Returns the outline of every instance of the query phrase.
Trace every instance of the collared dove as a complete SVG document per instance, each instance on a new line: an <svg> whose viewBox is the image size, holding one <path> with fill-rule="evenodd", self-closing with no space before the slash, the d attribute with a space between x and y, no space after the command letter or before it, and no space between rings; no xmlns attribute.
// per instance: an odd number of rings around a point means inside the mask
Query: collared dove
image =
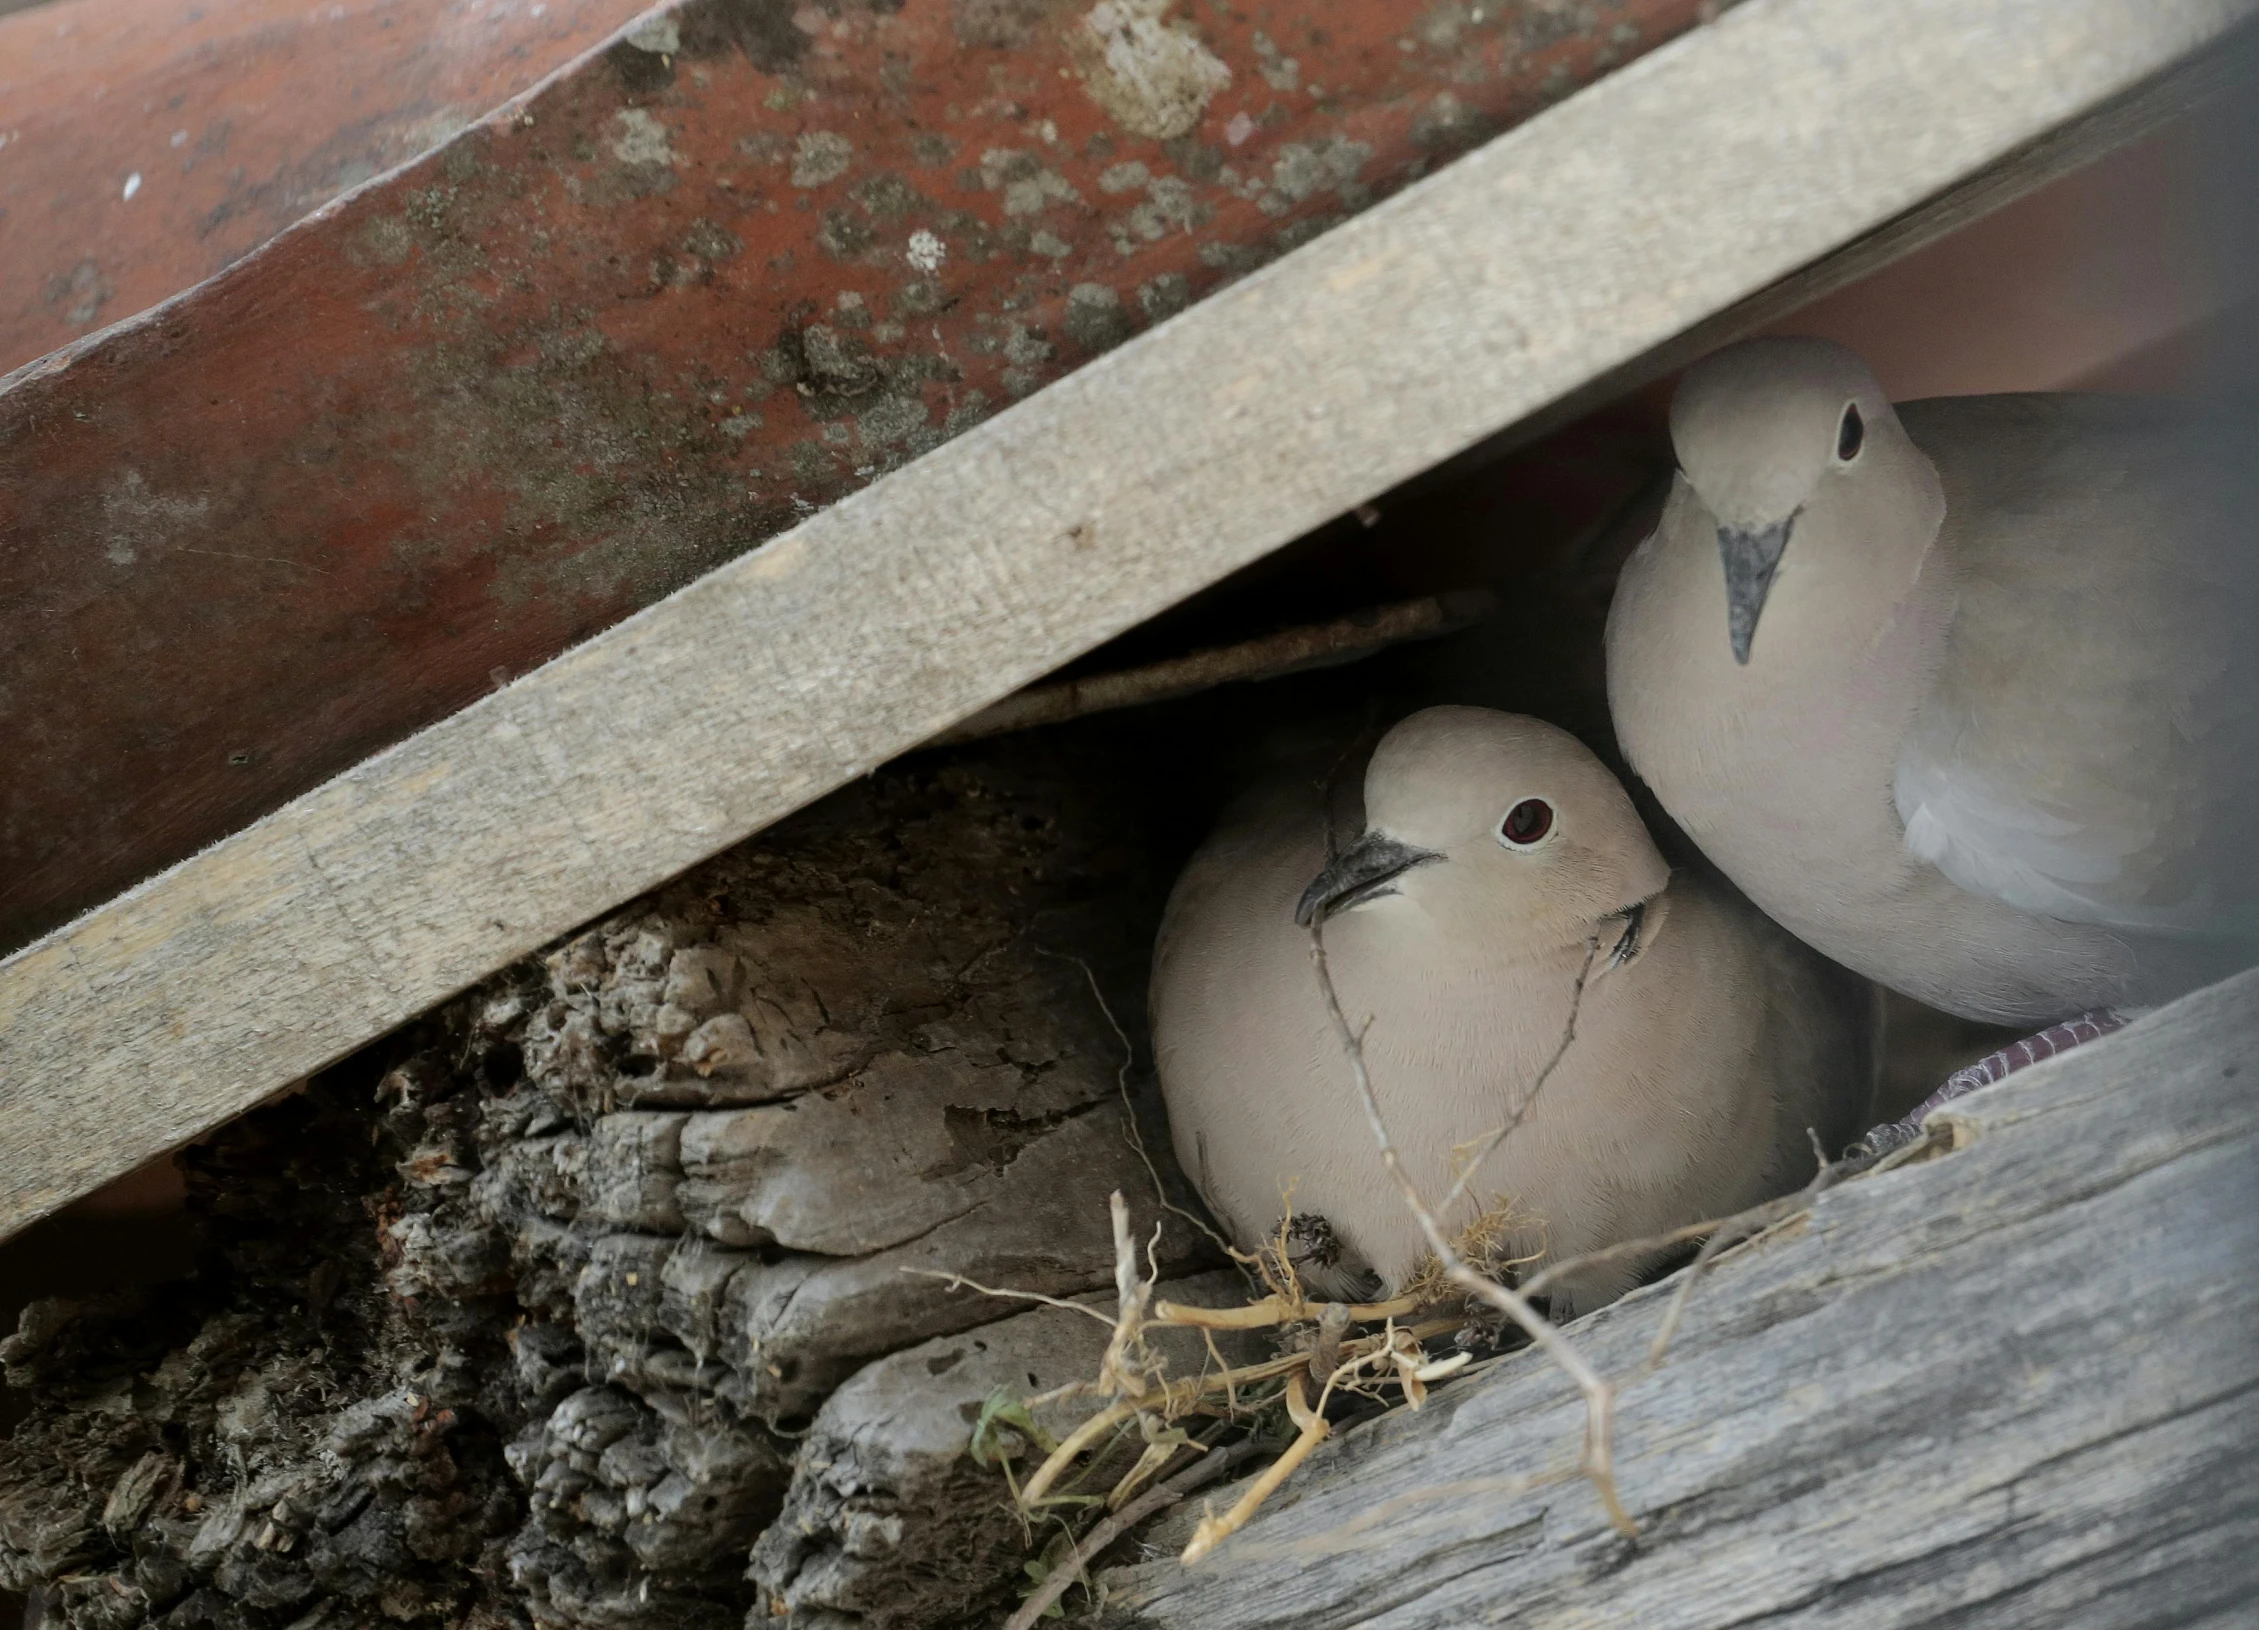
<svg viewBox="0 0 2259 1630"><path fill-rule="evenodd" d="M1968 1018L2039 1026L2090 1010L2151 1005L2259 959L2259 481L2249 429L2185 404L2090 395L1993 396L1892 404L1856 355L1827 341L1771 338L1728 348L1687 373L1670 412L1680 470L1656 530L1625 564L1606 634L1610 704L1627 759L1704 852L1757 904L1816 949L1908 995Z"/></svg>
<svg viewBox="0 0 2259 1630"><path fill-rule="evenodd" d="M1555 1261L1739 1209L1789 1189L1815 1168L1808 1127L1831 1151L1864 1126L1873 1080L1873 987L1815 956L1722 887L1665 865L1619 782L1571 735L1532 719L1463 706L1414 713L1380 740L1364 773L1364 833L1330 858L1327 801L1313 777L1270 782L1233 807L1175 885L1160 934L1151 986L1155 1050L1177 1154L1211 1208L1242 1248L1273 1238L1283 1213L1324 1219L1324 1242L1299 1264L1314 1290L1338 1297L1403 1286L1426 1250L1415 1221L1385 1170L1317 982L1307 921L1319 918L1344 1011L1360 1024L1374 1092L1409 1173L1431 1203L1451 1189L1458 1151L1514 1118L1576 1013L1575 1040L1443 1225L1460 1230L1503 1198L1512 1204L1511 1252ZM1623 1292L1653 1261L1625 1260L1584 1273L1554 1291L1555 1308L1587 1309Z"/></svg>

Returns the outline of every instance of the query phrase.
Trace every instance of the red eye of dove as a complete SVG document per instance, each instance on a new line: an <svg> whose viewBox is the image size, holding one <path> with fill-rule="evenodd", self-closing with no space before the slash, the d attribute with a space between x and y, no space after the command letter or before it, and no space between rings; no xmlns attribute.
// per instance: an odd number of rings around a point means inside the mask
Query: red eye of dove
<svg viewBox="0 0 2259 1630"><path fill-rule="evenodd" d="M1544 800L1533 798L1518 802L1506 815L1500 830L1506 841L1515 846L1530 846L1541 840L1551 829L1554 817L1552 806Z"/></svg>

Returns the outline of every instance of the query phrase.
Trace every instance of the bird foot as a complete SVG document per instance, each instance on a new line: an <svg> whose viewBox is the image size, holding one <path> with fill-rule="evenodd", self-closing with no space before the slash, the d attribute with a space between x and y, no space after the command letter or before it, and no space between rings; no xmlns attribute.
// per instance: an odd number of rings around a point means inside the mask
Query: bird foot
<svg viewBox="0 0 2259 1630"><path fill-rule="evenodd" d="M2102 1009L2085 1013L2024 1038L1953 1073L1944 1084L1901 1120L1871 1129L1848 1153L1879 1157L1916 1140L1929 1116L1943 1106L1993 1084L2026 1067L2116 1031L2128 1021L2114 1010Z"/></svg>

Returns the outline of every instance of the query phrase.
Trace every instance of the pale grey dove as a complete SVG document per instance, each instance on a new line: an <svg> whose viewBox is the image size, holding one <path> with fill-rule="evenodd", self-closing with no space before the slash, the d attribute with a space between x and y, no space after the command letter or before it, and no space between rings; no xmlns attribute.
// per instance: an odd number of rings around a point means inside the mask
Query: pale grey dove
<svg viewBox="0 0 2259 1630"><path fill-rule="evenodd" d="M1361 1025L1374 1089L1409 1172L1432 1203L1452 1188L1458 1151L1515 1117L1576 1012L1575 1041L1443 1225L1457 1231L1505 1198L1516 1217L1508 1248L1556 1260L1736 1210L1792 1188L1815 1168L1808 1128L1833 1150L1864 1125L1872 1084L1873 987L1815 956L1722 887L1666 867L1619 782L1568 733L1531 719L1468 707L1439 707L1411 715L1377 744L1364 777L1364 829L1330 858L1327 805L1314 777L1273 781L1234 806L1174 887L1159 937L1151 996L1157 1064L1181 1164L1242 1249L1272 1236L1286 1207L1329 1225L1302 1265L1312 1289L1338 1297L1403 1285L1425 1251L1416 1223L1384 1169L1312 966L1308 918L1319 917L1342 1006ZM1589 1271L1556 1292L1556 1308L1587 1309L1628 1289L1653 1257Z"/></svg>
<svg viewBox="0 0 2259 1630"><path fill-rule="evenodd" d="M1828 956L1920 1000L1973 1019L2039 1025L2091 1010L2152 1004L2259 959L2259 462L2249 427L2182 404L2084 394L1946 398L1892 406L1857 355L1818 339L1763 339L1727 349L1687 373L1670 413L1680 471L1657 529L1625 565L1606 635L1610 705L1627 759L1706 854L1763 909Z"/></svg>

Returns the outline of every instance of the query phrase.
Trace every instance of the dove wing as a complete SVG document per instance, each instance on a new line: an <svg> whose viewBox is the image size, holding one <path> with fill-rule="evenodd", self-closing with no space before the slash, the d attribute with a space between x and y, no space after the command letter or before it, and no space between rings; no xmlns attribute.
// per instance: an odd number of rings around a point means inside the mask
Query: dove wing
<svg viewBox="0 0 2259 1630"><path fill-rule="evenodd" d="M1940 671L1902 746L1892 788L1909 850L1963 888L2036 914L2112 927L2259 938L2259 819L2259 426L2174 403L2105 396L2033 395L1907 403L1901 420L1939 469L1948 500L1939 558L1954 572L1957 603Z"/></svg>

